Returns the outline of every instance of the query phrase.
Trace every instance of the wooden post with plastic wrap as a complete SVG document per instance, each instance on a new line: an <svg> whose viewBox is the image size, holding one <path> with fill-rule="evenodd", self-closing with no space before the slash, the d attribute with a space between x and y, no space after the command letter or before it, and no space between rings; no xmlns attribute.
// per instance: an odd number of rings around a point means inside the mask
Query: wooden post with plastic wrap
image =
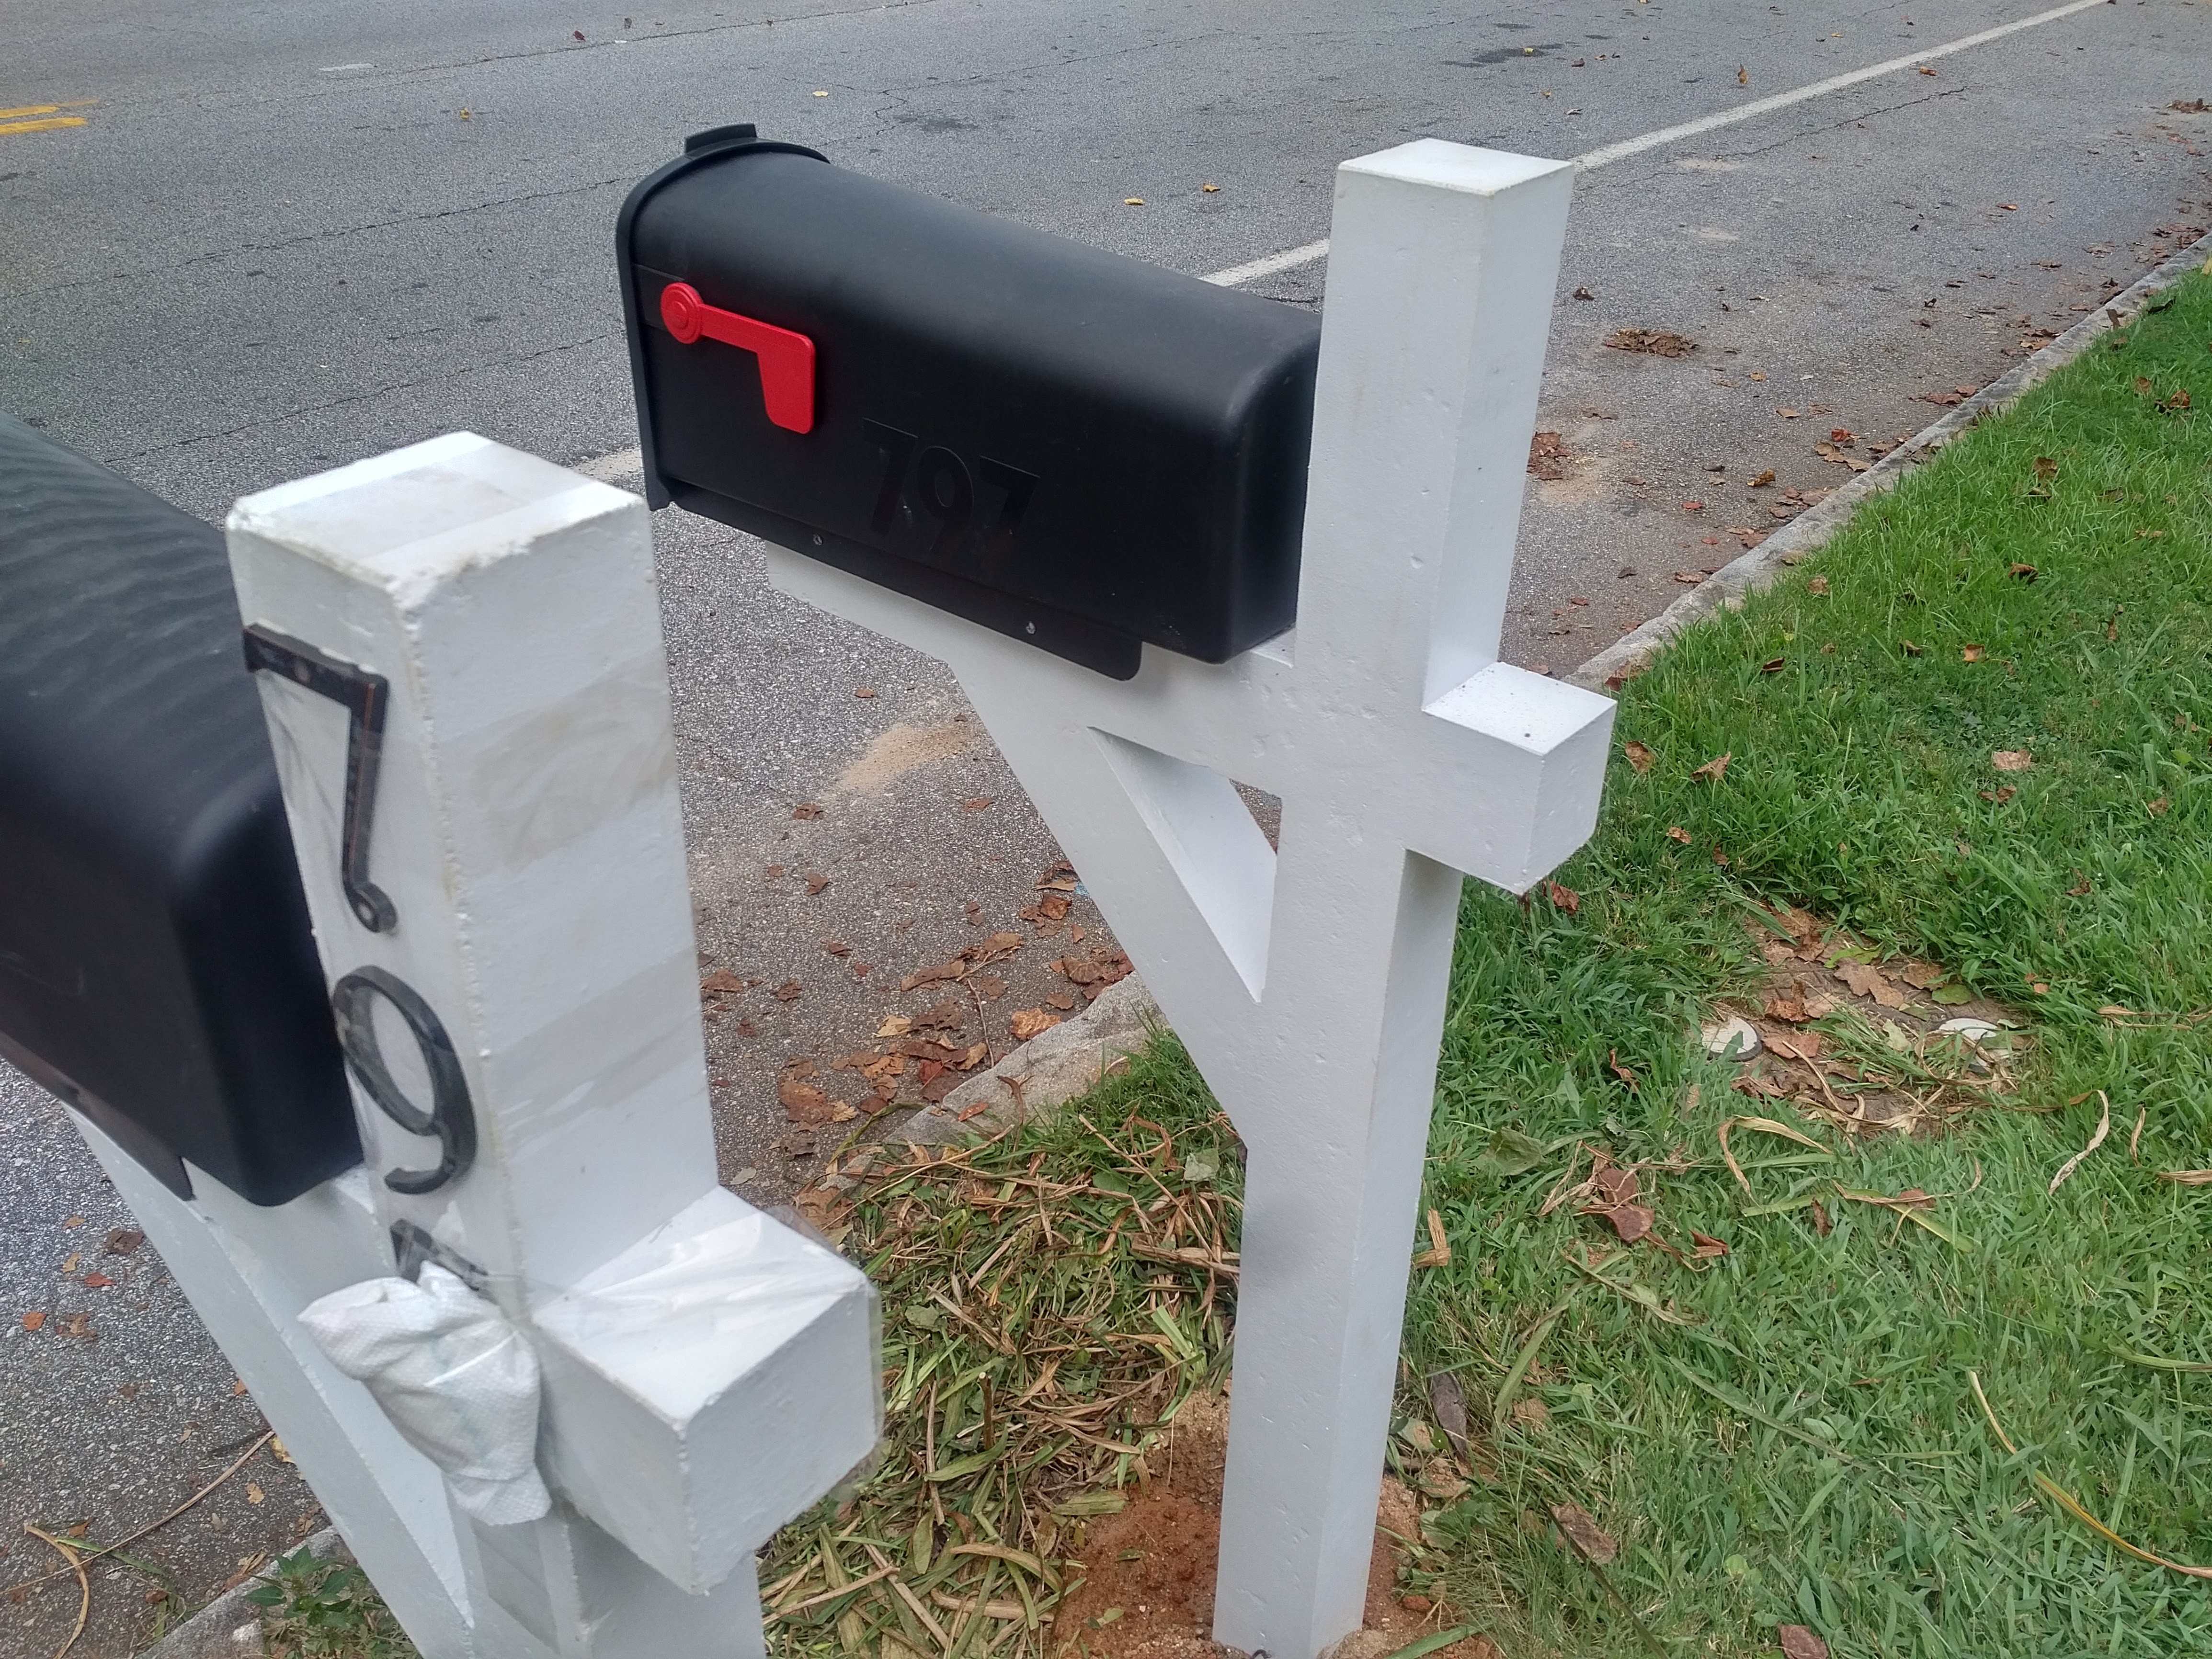
<svg viewBox="0 0 2212 1659"><path fill-rule="evenodd" d="M1573 167L1424 139L1339 168L1295 632L1217 666L1148 648L1134 678L1115 682L799 556L770 548L770 575L781 586L947 661L1070 856L1249 1147L1215 1638L1271 1659L1310 1659L1360 1626L1462 872L1522 892L1577 848L1594 827L1613 705L1608 700L1496 660ZM1233 790L1239 781L1281 797L1279 851L1269 846Z"/></svg>
<svg viewBox="0 0 2212 1659"><path fill-rule="evenodd" d="M261 684L297 855L354 1092L367 1161L346 1192L237 1218L178 1271L331 1513L370 1569L417 1561L410 1629L428 1654L608 1659L761 1653L754 1551L868 1454L878 1427L872 1292L855 1268L722 1190L714 1174L671 724L647 514L636 498L465 433L422 444L242 500L228 525L247 659ZM322 1268L311 1304L264 1309L279 1344L247 1341L231 1283L246 1255L363 1262ZM451 1521L395 1529L377 1492L405 1455L441 1477ZM372 1445L326 1418L372 1422L379 1408L392 1429Z"/></svg>

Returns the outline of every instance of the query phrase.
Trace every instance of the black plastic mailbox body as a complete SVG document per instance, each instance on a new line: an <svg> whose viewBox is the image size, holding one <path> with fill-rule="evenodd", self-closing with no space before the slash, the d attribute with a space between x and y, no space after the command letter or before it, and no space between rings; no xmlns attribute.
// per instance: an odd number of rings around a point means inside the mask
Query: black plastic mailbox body
<svg viewBox="0 0 2212 1659"><path fill-rule="evenodd" d="M866 178L738 126L694 137L685 155L640 183L623 207L618 242L649 501L678 503L1116 677L1133 675L1145 642L1217 663L1284 631L1293 621L1319 324L1316 317Z"/></svg>
<svg viewBox="0 0 2212 1659"><path fill-rule="evenodd" d="M258 696L240 652L239 617L222 534L85 458L0 415L0 1053L83 1112L173 1188L189 1194L183 1158L257 1204L283 1203L361 1160L357 1134Z"/></svg>

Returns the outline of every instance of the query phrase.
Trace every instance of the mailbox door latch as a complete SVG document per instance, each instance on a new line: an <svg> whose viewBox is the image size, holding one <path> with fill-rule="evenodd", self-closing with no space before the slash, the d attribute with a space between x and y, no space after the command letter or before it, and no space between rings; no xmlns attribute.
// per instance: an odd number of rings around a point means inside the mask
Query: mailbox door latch
<svg viewBox="0 0 2212 1659"><path fill-rule="evenodd" d="M672 337L684 344L691 345L703 337L752 353L757 360L767 416L775 425L802 434L810 432L814 422L815 346L810 337L706 303L690 283L674 281L663 290L660 300L661 319Z"/></svg>

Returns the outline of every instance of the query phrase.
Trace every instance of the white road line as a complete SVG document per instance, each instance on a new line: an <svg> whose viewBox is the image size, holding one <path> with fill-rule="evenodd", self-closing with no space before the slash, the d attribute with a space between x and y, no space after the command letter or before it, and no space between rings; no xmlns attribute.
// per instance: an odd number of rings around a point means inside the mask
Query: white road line
<svg viewBox="0 0 2212 1659"><path fill-rule="evenodd" d="M1304 246L1273 254L1203 276L1201 280L1211 284L1231 287L1306 264L1326 256L1329 246L1327 238Z"/></svg>
<svg viewBox="0 0 2212 1659"><path fill-rule="evenodd" d="M2069 0L2069 3L1906 56L1893 58L1681 124L1607 145L1574 158L1581 170L1591 171L1658 148L1907 69L1914 69L1935 60L2106 3L2111 0ZM1237 286L1325 258L1329 247L1326 239L1208 275L1201 280L1220 286Z"/></svg>
<svg viewBox="0 0 2212 1659"><path fill-rule="evenodd" d="M1928 51L1892 59L1686 123L1598 149L1575 159L1584 171L1606 166L1643 152L1906 69L1916 68L1934 60L2106 3L2109 0L2070 0L2069 3L1953 41Z"/></svg>

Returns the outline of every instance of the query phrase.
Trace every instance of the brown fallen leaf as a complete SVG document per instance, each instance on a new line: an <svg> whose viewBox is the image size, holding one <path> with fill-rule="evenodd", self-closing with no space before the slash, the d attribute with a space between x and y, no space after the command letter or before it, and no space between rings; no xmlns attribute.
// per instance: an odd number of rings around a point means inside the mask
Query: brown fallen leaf
<svg viewBox="0 0 2212 1659"><path fill-rule="evenodd" d="M802 1127L818 1127L831 1121L832 1103L825 1091L796 1074L787 1073L778 1082L778 1098L790 1122Z"/></svg>
<svg viewBox="0 0 2212 1659"><path fill-rule="evenodd" d="M912 1029L923 1030L957 1030L964 1024L966 1009L961 999L956 995L945 998L921 1014L913 1018Z"/></svg>
<svg viewBox="0 0 2212 1659"><path fill-rule="evenodd" d="M1762 471L1748 481L1746 489L1756 489L1774 483L1777 475L1773 469L1769 468Z"/></svg>
<svg viewBox="0 0 2212 1659"><path fill-rule="evenodd" d="M805 878L805 890L809 896L818 896L830 884L830 878L817 871L807 874Z"/></svg>
<svg viewBox="0 0 2212 1659"><path fill-rule="evenodd" d="M1021 909L1018 914L1022 919L1030 921L1042 932L1066 919L1073 902L1065 893L1048 892L1044 894L1034 903Z"/></svg>
<svg viewBox="0 0 2212 1659"><path fill-rule="evenodd" d="M2199 1169L2161 1171L2158 1172L2158 1179L2185 1186L2212 1186L2212 1169ZM33 1317L43 1319L43 1316L26 1316L27 1328L33 1329L38 1328L28 1323Z"/></svg>
<svg viewBox="0 0 2212 1659"><path fill-rule="evenodd" d="M1598 1565L1609 1565L1618 1554L1617 1541L1601 1529L1581 1507L1571 1504L1561 1504L1552 1507L1552 1516L1578 1554Z"/></svg>
<svg viewBox="0 0 2212 1659"><path fill-rule="evenodd" d="M111 1287L117 1282L105 1274L95 1270L84 1274L81 1282L88 1288L98 1289Z"/></svg>
<svg viewBox="0 0 2212 1659"><path fill-rule="evenodd" d="M895 1015L885 1018L875 1035L878 1039L881 1039L902 1036L914 1029L914 1021L904 1016Z"/></svg>
<svg viewBox="0 0 2212 1659"><path fill-rule="evenodd" d="M1634 1244L1650 1235L1656 1224L1656 1213L1649 1207L1638 1205L1628 1204L1606 1208L1595 1208L1583 1212L1599 1216L1611 1224L1624 1243Z"/></svg>
<svg viewBox="0 0 2212 1659"><path fill-rule="evenodd" d="M821 948L825 953L839 958L845 958L850 955L850 947L841 941L833 939L822 941Z"/></svg>
<svg viewBox="0 0 2212 1659"><path fill-rule="evenodd" d="M2152 816L2164 816L2170 809L2170 804L2166 797L2161 796L2148 804L2146 810Z"/></svg>
<svg viewBox="0 0 2212 1659"><path fill-rule="evenodd" d="M1729 1248L1726 1243L1711 1236L1692 1231L1693 1248L1690 1255L1696 1259L1711 1259L1728 1255Z"/></svg>
<svg viewBox="0 0 2212 1659"><path fill-rule="evenodd" d="M1814 1017L1804 1001L1799 998L1778 996L1765 1000L1763 1009L1766 1018L1792 1024L1803 1024Z"/></svg>
<svg viewBox="0 0 2212 1659"><path fill-rule="evenodd" d="M969 963L958 959L951 961L919 969L902 978L900 986L901 992L909 991L927 984L946 981L956 981L964 977Z"/></svg>
<svg viewBox="0 0 2212 1659"><path fill-rule="evenodd" d="M1908 639L1904 639L1900 641L1900 647L1906 655L1917 658L1924 654L1923 647Z"/></svg>
<svg viewBox="0 0 2212 1659"><path fill-rule="evenodd" d="M1879 1006L1901 1010L1909 1006L1909 1000L1881 969L1871 963L1842 962L1836 969L1837 975L1857 995L1872 998Z"/></svg>
<svg viewBox="0 0 2212 1659"><path fill-rule="evenodd" d="M803 988L797 980L788 980L775 988L771 994L779 1001L788 1003L797 1000L803 994Z"/></svg>
<svg viewBox="0 0 2212 1659"><path fill-rule="evenodd" d="M1981 661L1984 655L1984 648L1977 644L1968 644L1961 647L1961 657L1964 661L1970 663Z"/></svg>
<svg viewBox="0 0 2212 1659"><path fill-rule="evenodd" d="M45 1311L30 1311L21 1315L21 1325L27 1332L34 1334L41 1330L46 1322L48 1316ZM2212 1172L2180 1172L2183 1176L2204 1173L2212 1178Z"/></svg>
<svg viewBox="0 0 2212 1659"><path fill-rule="evenodd" d="M1025 942L1021 934L1010 931L998 931L965 948L961 953L961 958L973 967L981 967L1006 958L1018 952Z"/></svg>
<svg viewBox="0 0 2212 1659"><path fill-rule="evenodd" d="M963 803L963 811L972 813L986 810L994 805L994 797L976 797L969 799Z"/></svg>
<svg viewBox="0 0 2212 1659"><path fill-rule="evenodd" d="M1814 576L1808 581L1808 592L1817 595L1826 596L1830 591L1829 580L1824 576Z"/></svg>
<svg viewBox="0 0 2212 1659"><path fill-rule="evenodd" d="M1856 472L1863 472L1869 470L1869 463L1861 459L1846 454L1833 443L1820 442L1814 446L1814 454L1832 464L1842 465Z"/></svg>
<svg viewBox="0 0 2212 1659"><path fill-rule="evenodd" d="M1984 790L1978 792L1980 799L1998 805L2002 805L2010 801L2018 793L2015 787L2007 785L1996 791Z"/></svg>
<svg viewBox="0 0 2212 1659"><path fill-rule="evenodd" d="M747 988L745 980L726 969L716 969L702 977L700 983L702 993L716 996L738 994Z"/></svg>
<svg viewBox="0 0 2212 1659"><path fill-rule="evenodd" d="M876 698L878 691L872 687L856 687L854 693L856 698L865 700Z"/></svg>
<svg viewBox="0 0 2212 1659"><path fill-rule="evenodd" d="M1062 990L1052 993L1046 996L1043 1002L1044 1007L1062 1012L1072 1011L1076 1006L1078 999L1073 992Z"/></svg>
<svg viewBox="0 0 2212 1659"><path fill-rule="evenodd" d="M1825 1039L1819 1032L1794 1030L1765 1035L1764 1041L1771 1052L1783 1058L1809 1061L1818 1057L1824 1051Z"/></svg>
<svg viewBox="0 0 2212 1659"><path fill-rule="evenodd" d="M1560 433L1554 431L1537 431L1533 435L1527 464L1527 471L1543 481L1557 481L1566 477L1569 453Z"/></svg>
<svg viewBox="0 0 2212 1659"><path fill-rule="evenodd" d="M2032 752L2023 750L2001 750L1992 752L1991 762L1996 769L2007 773L2020 773L2029 769L2033 763Z"/></svg>
<svg viewBox="0 0 2212 1659"><path fill-rule="evenodd" d="M1686 356L1698 349L1697 343L1675 332L1622 327L1602 342L1603 347L1626 352L1674 358Z"/></svg>
<svg viewBox="0 0 2212 1659"><path fill-rule="evenodd" d="M1690 775L1693 777L1717 782L1723 778L1732 759L1732 752L1724 752L1694 769Z"/></svg>
<svg viewBox="0 0 2212 1659"><path fill-rule="evenodd" d="M793 819L806 821L817 820L823 817L823 810L820 805L811 802L801 802L793 808L792 815ZM781 867L779 866L771 873L780 873Z"/></svg>
<svg viewBox="0 0 2212 1659"><path fill-rule="evenodd" d="M146 1241L143 1231L131 1228L119 1227L111 1231L105 1243L104 1249L106 1254L121 1256L130 1255Z"/></svg>
<svg viewBox="0 0 2212 1659"><path fill-rule="evenodd" d="M1805 1626L1788 1625L1778 1628L1777 1636L1785 1659L1829 1659L1829 1650L1826 1642ZM1922 73L1933 74L1934 70L1923 69Z"/></svg>
<svg viewBox="0 0 2212 1659"><path fill-rule="evenodd" d="M1578 913L1580 906L1580 895L1574 890L1567 888L1555 881L1547 880L1545 884L1547 896L1553 906L1571 915Z"/></svg>
<svg viewBox="0 0 2212 1659"><path fill-rule="evenodd" d="M1766 660L1760 665L1759 672L1763 674L1771 674L1780 672L1786 665L1786 657L1778 656Z"/></svg>
<svg viewBox="0 0 2212 1659"><path fill-rule="evenodd" d="M1078 876L1072 864L1063 860L1045 869L1034 884L1035 889L1041 890L1073 891L1079 884Z"/></svg>
<svg viewBox="0 0 2212 1659"><path fill-rule="evenodd" d="M1623 745L1623 755L1638 774L1649 773L1655 757L1652 750L1646 744L1631 739Z"/></svg>
<svg viewBox="0 0 2212 1659"><path fill-rule="evenodd" d="M1061 1023L1060 1017L1040 1007L1014 1012L1009 1018L1009 1030L1017 1042L1025 1042Z"/></svg>
<svg viewBox="0 0 2212 1659"><path fill-rule="evenodd" d="M1679 826L1671 826L1665 832L1668 836L1683 845L1689 845L1692 842L1692 838L1687 830Z"/></svg>

